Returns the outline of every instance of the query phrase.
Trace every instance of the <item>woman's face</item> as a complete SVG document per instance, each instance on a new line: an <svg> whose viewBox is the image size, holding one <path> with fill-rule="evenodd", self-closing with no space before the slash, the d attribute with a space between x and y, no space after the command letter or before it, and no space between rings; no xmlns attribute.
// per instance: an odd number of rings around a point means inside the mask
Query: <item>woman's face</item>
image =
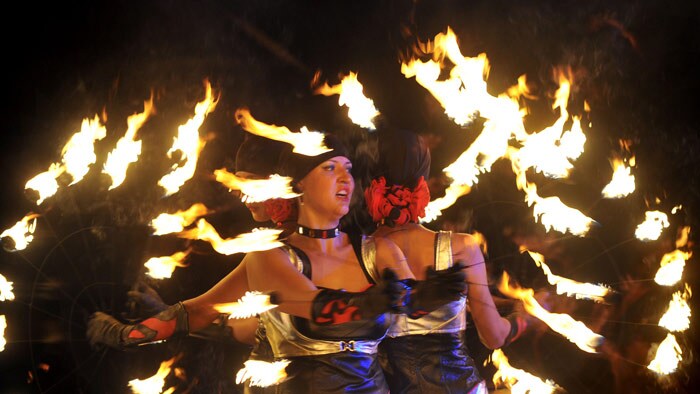
<svg viewBox="0 0 700 394"><path fill-rule="evenodd" d="M253 219L257 222L266 222L271 220L264 207L263 202L245 202L244 204L251 213ZM239 171L234 174L238 177L246 179L262 179L266 178L264 176L244 171ZM238 196L240 199L242 196L239 191Z"/></svg>
<svg viewBox="0 0 700 394"><path fill-rule="evenodd" d="M322 163L316 167L303 178L299 183L299 187L303 193L302 199L304 205L300 207L300 211L304 209L311 209L324 215L328 215L333 219L338 219L348 213L351 199L354 188L354 180L352 176L352 164L350 160L343 156L336 156Z"/></svg>

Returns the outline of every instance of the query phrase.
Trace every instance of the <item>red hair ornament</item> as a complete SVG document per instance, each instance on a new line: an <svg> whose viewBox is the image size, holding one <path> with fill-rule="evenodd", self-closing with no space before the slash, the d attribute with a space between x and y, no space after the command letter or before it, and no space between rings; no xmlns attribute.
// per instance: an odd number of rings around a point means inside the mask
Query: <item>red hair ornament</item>
<svg viewBox="0 0 700 394"><path fill-rule="evenodd" d="M398 225L402 225L411 222L416 222L421 218L425 216L425 208L430 200L430 195L428 187L423 177L420 178L416 186L412 189L399 185L386 186L386 180L383 176L372 180L371 184L365 191L365 198L370 215L375 223L382 222L391 226Z"/></svg>

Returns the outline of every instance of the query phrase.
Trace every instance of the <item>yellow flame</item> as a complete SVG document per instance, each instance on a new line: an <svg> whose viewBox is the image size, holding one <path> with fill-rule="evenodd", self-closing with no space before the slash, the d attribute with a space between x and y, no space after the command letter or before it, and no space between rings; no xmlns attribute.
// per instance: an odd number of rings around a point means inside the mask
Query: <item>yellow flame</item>
<svg viewBox="0 0 700 394"><path fill-rule="evenodd" d="M121 185L125 179L129 164L136 162L141 153L142 145L142 141L135 139L136 133L144 124L154 111L153 108L153 97L151 96L150 100L144 102L144 110L142 113L134 114L128 117L127 122L128 127L124 137L118 140L116 146L108 155L103 168L103 173L109 175L112 182L109 188L111 190Z"/></svg>
<svg viewBox="0 0 700 394"><path fill-rule="evenodd" d="M509 297L519 299L523 302L524 307L527 312L541 320L556 332L562 335L582 350L591 353L597 353L596 348L601 345L604 337L593 332L581 322L574 319L567 314L559 313L552 313L543 308L535 299L533 289L527 289L509 285L509 276L505 271L498 287L503 294Z"/></svg>
<svg viewBox="0 0 700 394"><path fill-rule="evenodd" d="M165 196L171 195L178 191L181 186L194 175L196 168L199 155L205 144L204 140L199 137L199 129L203 123L207 115L214 110L218 102L218 98L213 96L211 84L206 80L206 92L204 100L198 103L195 107L195 115L184 124L178 127L178 134L174 139L173 144L167 153L168 157L172 158L175 152L180 152L181 156L180 163L173 164L170 172L161 178L157 183L165 189Z"/></svg>
<svg viewBox="0 0 700 394"><path fill-rule="evenodd" d="M332 150L325 146L323 133L316 131L309 131L304 125L298 133L291 132L286 126L278 126L265 124L253 118L248 109L242 108L236 111L235 116L236 121L240 124L243 129L259 136L291 144L295 153L310 156L315 156Z"/></svg>
<svg viewBox="0 0 700 394"><path fill-rule="evenodd" d="M635 236L642 241L650 241L658 239L664 229L669 226L668 216L664 213L659 211L647 211L645 214L645 221L637 226L635 232Z"/></svg>
<svg viewBox="0 0 700 394"><path fill-rule="evenodd" d="M48 198L54 195L58 191L59 187L57 180L58 177L65 172L65 167L59 163L52 163L48 170L35 176L25 184L25 189L29 189L37 191L39 196L35 204L39 205Z"/></svg>
<svg viewBox="0 0 700 394"><path fill-rule="evenodd" d="M237 176L224 169L219 169L214 171L215 179L231 190L240 190L243 195L242 201L247 202L258 202L276 198L284 198L286 199L298 197L300 194L294 192L291 185L292 178L288 177L284 177L276 174L271 175L266 179L248 179Z"/></svg>
<svg viewBox="0 0 700 394"><path fill-rule="evenodd" d="M74 184L82 180L89 170L89 165L96 163L96 155L94 149L94 141L103 139L106 135L106 128L101 123L97 114L92 120L86 119L83 120L80 132L74 134L64 147L62 153L62 160L65 166L65 171L72 176L72 181L70 185Z"/></svg>
<svg viewBox="0 0 700 394"><path fill-rule="evenodd" d="M555 383L549 380L545 381L540 378L522 370L512 367L509 363L508 359L501 349L496 349L490 356L491 361L497 369L492 378L496 387L502 386L498 383L501 383L510 389L510 393L552 393L560 388Z"/></svg>
<svg viewBox="0 0 700 394"><path fill-rule="evenodd" d="M261 228L255 229L251 232L242 234L234 238L222 239L213 226L204 219L199 219L197 223L197 228L188 230L178 233L178 237L190 239L202 240L210 243L216 252L226 255L238 253L247 253L257 251L267 250L279 247L284 245L277 239L282 230Z"/></svg>
<svg viewBox="0 0 700 394"><path fill-rule="evenodd" d="M198 218L206 214L208 211L207 207L201 203L196 203L186 210L180 210L172 214L162 213L150 222L150 226L155 230L153 235L159 235L168 234L181 231L186 227L190 225Z"/></svg>
<svg viewBox="0 0 700 394"><path fill-rule="evenodd" d="M686 261L691 258L692 253L683 251L677 249L664 255L660 263L660 267L656 274L654 279L659 285L668 286L672 286L681 280L685 264Z"/></svg>
<svg viewBox="0 0 700 394"><path fill-rule="evenodd" d="M0 301L12 300L16 299L13 293L13 282L8 281L1 273L0 275Z"/></svg>
<svg viewBox="0 0 700 394"><path fill-rule="evenodd" d="M673 294L667 310L659 321L659 326L664 327L671 331L677 332L684 331L689 328L690 324L691 309L687 301L692 295L692 292L688 284L685 284L685 288L683 292L679 291Z"/></svg>
<svg viewBox="0 0 700 394"><path fill-rule="evenodd" d="M657 373L665 375L674 372L682 359L682 350L676 340L675 336L669 332L666 338L659 344L655 351L656 351L655 356L649 364L647 368ZM653 348L649 350L653 352Z"/></svg>
<svg viewBox="0 0 700 394"><path fill-rule="evenodd" d="M601 303L605 301L605 296L609 294L611 290L605 286L579 282L553 274L550 268L545 264L543 255L528 250L528 252L533 259L536 265L542 268L550 284L556 286L557 294L565 294L570 297L573 296L577 299L589 299Z"/></svg>
<svg viewBox="0 0 700 394"><path fill-rule="evenodd" d="M165 384L165 379L170 373L172 364L176 361L176 357L174 357L169 360L161 362L160 366L155 375L143 380L136 379L129 381L128 385L129 385L133 393L140 394L157 394L161 393ZM167 389L171 392L171 388Z"/></svg>
<svg viewBox="0 0 700 394"><path fill-rule="evenodd" d="M251 317L262 313L268 310L275 308L277 305L271 303L270 295L255 291L249 291L244 294L244 296L236 302L229 303L215 304L214 307L218 312L229 314L229 318L238 318L238 319Z"/></svg>
<svg viewBox="0 0 700 394"><path fill-rule="evenodd" d="M372 130L376 129L373 119L380 114L374 105L374 102L363 94L363 86L358 80L356 73L351 72L346 76L342 78L340 85L329 86L327 82L315 89L313 93L329 96L339 94L338 105L348 107L348 116L352 122L364 128ZM319 74L317 74L314 80L316 80Z"/></svg>
<svg viewBox="0 0 700 394"><path fill-rule="evenodd" d="M149 269L146 274L155 279L159 279L170 278L176 267L185 267L188 265L183 263L191 251L189 250L174 253L173 255L156 257L151 258L143 265Z"/></svg>
<svg viewBox="0 0 700 394"><path fill-rule="evenodd" d="M619 198L624 197L635 191L635 177L631 173L631 168L626 163L622 160L615 157L612 161L614 170L611 181L603 188L602 193L603 197L608 198Z"/></svg>
<svg viewBox="0 0 700 394"><path fill-rule="evenodd" d="M5 330L7 327L7 323L5 315L0 315L0 352L5 350L6 340L4 336L5 334Z"/></svg>
<svg viewBox="0 0 700 394"><path fill-rule="evenodd" d="M284 380L287 376L286 369L290 362L289 360L284 359L272 362L268 362L261 360L248 360L244 362L244 367L236 373L236 383L241 384L249 380L249 386L266 387L277 384Z"/></svg>
<svg viewBox="0 0 700 394"><path fill-rule="evenodd" d="M12 227L5 230L0 234L0 238L8 237L12 239L14 243L14 247L12 251L24 250L32 241L34 237L33 234L36 227L36 219L40 216L39 214L29 213Z"/></svg>

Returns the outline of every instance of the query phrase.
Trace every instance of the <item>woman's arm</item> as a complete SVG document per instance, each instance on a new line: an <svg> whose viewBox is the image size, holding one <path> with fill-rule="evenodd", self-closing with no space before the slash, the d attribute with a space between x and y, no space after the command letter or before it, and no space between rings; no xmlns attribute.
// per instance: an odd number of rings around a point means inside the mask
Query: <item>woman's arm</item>
<svg viewBox="0 0 700 394"><path fill-rule="evenodd" d="M481 341L488 349L495 349L506 345L517 337L521 332L522 327L516 326L510 321L499 314L489 290L484 257L478 244L471 235L456 233L453 237L453 247L455 251L454 260L463 262L465 266L466 281L468 285L468 299L469 307Z"/></svg>

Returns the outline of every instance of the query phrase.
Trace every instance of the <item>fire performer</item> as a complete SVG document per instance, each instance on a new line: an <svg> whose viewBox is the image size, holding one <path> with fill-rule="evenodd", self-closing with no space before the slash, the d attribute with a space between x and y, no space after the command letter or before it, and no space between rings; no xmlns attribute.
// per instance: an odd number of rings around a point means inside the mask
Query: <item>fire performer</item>
<svg viewBox="0 0 700 394"><path fill-rule="evenodd" d="M276 358L292 360L287 369L288 378L277 387L279 393L296 393L312 391L322 393L348 392L361 393L382 393L388 390L377 359L377 347L388 327L388 311L400 311L414 316L424 314L460 297L465 289L461 266L439 272L425 280L415 281L400 250L387 239L366 238L362 248L352 244L349 237L338 229L339 220L348 212L354 183L350 170L352 165L338 139L326 135L326 145L332 149L321 155L310 157L283 152L283 166L294 179L296 188L302 193L297 230L287 238L285 247L248 254L235 270L202 296L175 304L162 312L137 324L124 324L101 312L96 312L88 323L88 337L91 343L123 348L166 339L200 329L218 317L214 304L232 302L250 290L276 294L279 307L260 314Z"/></svg>
<svg viewBox="0 0 700 394"><path fill-rule="evenodd" d="M389 238L402 250L413 273L418 280L424 279L436 270L449 269L457 260L464 263L468 289L467 296L443 306L417 319L410 319L405 315L395 314L387 336L380 345L380 359L392 393L486 393L487 389L465 344L466 317L467 301L482 343L490 349L506 346L520 336L527 326L527 320L520 314L513 314L506 318L500 316L489 291L483 253L472 235L447 231L433 231L418 223L430 198L429 190L426 181L430 171L430 151L420 136L414 133L387 129L378 132L379 159L374 178L365 191L365 199L369 213L378 226L374 233L375 237Z"/></svg>

